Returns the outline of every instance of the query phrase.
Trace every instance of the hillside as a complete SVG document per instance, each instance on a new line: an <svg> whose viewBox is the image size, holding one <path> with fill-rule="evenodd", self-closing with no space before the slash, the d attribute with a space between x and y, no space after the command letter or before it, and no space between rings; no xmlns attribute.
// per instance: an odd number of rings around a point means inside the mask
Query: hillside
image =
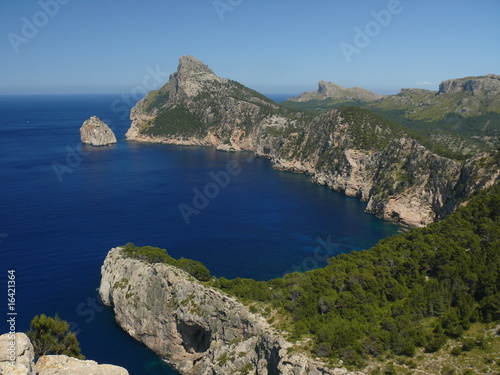
<svg viewBox="0 0 500 375"><path fill-rule="evenodd" d="M464 154L476 154L477 152L494 150L500 146L500 76L492 74L490 75L449 80L441 83L438 91L432 91L420 89L402 89L399 94L385 96L377 100L370 101L360 98L355 99L349 98L337 99L308 96L304 93L306 99L299 102L294 98L289 99L284 106L298 110L320 112L343 105L354 105L369 109L418 133L423 136L452 150Z"/></svg>
<svg viewBox="0 0 500 375"><path fill-rule="evenodd" d="M309 174L313 181L367 202L367 211L387 220L391 220L410 226L423 226L443 217L452 211L474 191L495 184L500 175L496 153L481 153L468 160L458 159L448 151L442 150L433 143L402 126L368 110L352 106L332 109L318 115L281 107L266 97L234 81L219 77L200 61L190 56L181 57L177 72L171 75L168 83L159 90L150 93L131 110L132 125L127 133L127 140L187 145L204 145L227 151L252 151L255 155L269 159L275 168Z"/></svg>
<svg viewBox="0 0 500 375"><path fill-rule="evenodd" d="M291 273L282 278L267 281L215 278L198 262L170 257L165 250L148 246L138 247L131 244L111 250L103 264L100 294L104 303L113 306L118 323L130 334L164 358L168 358L183 374L256 373L301 375L310 374L351 374L343 366L362 371L356 374L497 374L500 345L500 185L479 193L466 207L461 208L441 222L385 239L369 250L340 255L329 259L329 266L304 273Z"/></svg>
<svg viewBox="0 0 500 375"><path fill-rule="evenodd" d="M287 318L281 318L279 328L290 330L292 338L303 340L304 335L312 338L312 342L302 341L304 348L318 356L338 360L360 367L373 362L385 362L395 355L400 357L403 370L410 363L429 374L443 373L444 363L458 374L465 373L469 359L458 357L477 347L480 356L473 373L492 374L499 361L492 356L499 347L498 326L500 319L500 187L496 186L479 194L470 203L442 221L404 234L385 239L369 250L340 255L330 259L327 267L303 273L288 274L285 278L262 282L245 279L217 280L212 283L224 291L249 302L254 301L271 305ZM474 340L463 339L464 332L469 338L474 324ZM430 354L440 351L441 362ZM405 360L420 352L421 359ZM433 358L432 364L425 359Z"/></svg>

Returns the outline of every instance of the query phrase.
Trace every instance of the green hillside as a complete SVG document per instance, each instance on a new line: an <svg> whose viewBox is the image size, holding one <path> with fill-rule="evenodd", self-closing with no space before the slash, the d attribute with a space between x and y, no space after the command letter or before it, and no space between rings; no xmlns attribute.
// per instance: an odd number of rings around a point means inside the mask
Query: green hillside
<svg viewBox="0 0 500 375"><path fill-rule="evenodd" d="M419 347L430 353L440 350L448 339L459 340L472 324L480 324L484 327L500 321L500 185L479 194L465 207L458 210L442 222L383 240L370 250L340 255L329 260L327 267L304 273L287 274L285 278L262 282L245 279L227 280L223 278L213 282L215 286L248 302L259 301L270 305L280 312L281 327L290 331L296 340L312 337L313 343L311 348L314 355L343 361L356 366L363 366L369 359L403 355L411 358Z"/></svg>

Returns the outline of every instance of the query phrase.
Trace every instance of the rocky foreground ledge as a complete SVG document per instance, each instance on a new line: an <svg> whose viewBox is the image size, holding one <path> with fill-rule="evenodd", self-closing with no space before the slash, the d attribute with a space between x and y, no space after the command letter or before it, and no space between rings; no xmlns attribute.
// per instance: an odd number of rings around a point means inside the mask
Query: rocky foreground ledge
<svg viewBox="0 0 500 375"><path fill-rule="evenodd" d="M147 346L161 357L167 360L184 375L243 374L276 375L346 375L363 374L358 372L354 373L342 368L332 369L303 355L287 353L292 345L273 329L263 317L250 312L249 308L220 291L202 284L180 269L163 263L147 263L140 260L129 258L123 255L122 248L118 247L109 252L101 269L102 277L99 291L103 303L113 307L118 324L130 335Z"/></svg>
<svg viewBox="0 0 500 375"><path fill-rule="evenodd" d="M33 346L27 336L23 333L16 333L14 340L9 333L0 336L0 374L5 375L109 375L128 375L128 371L123 368L112 365L99 365L95 361L85 360L81 360L63 355L49 355L40 357L35 365L35 356ZM15 345L11 345L14 341Z"/></svg>

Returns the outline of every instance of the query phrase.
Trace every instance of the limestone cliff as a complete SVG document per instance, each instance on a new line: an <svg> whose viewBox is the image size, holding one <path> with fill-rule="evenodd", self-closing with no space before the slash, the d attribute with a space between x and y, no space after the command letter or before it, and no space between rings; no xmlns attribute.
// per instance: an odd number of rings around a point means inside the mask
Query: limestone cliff
<svg viewBox="0 0 500 375"><path fill-rule="evenodd" d="M475 96L485 95L490 96L500 95L500 75L490 74L485 76L473 77L469 77L458 79L453 79L445 81L440 84L438 94L446 94L469 93Z"/></svg>
<svg viewBox="0 0 500 375"><path fill-rule="evenodd" d="M147 263L143 261L126 257L120 248L114 248L108 253L101 270L102 276L99 291L101 298L104 303L113 307L118 324L133 337L147 346L161 357L166 359L183 374L209 375L216 374L301 375L328 375L355 374L343 369L330 369L321 363L299 354L290 354L288 350L292 345L273 329L264 318L251 312L248 308L235 299L213 288L204 285L180 269L163 263Z"/></svg>
<svg viewBox="0 0 500 375"><path fill-rule="evenodd" d="M91 118L85 121L80 129L80 134L82 143L86 144L90 144L94 146L103 146L112 144L117 143L116 137L112 130L102 121L96 116L92 116Z"/></svg>
<svg viewBox="0 0 500 375"><path fill-rule="evenodd" d="M386 219L412 226L424 226L454 210L463 199L477 190L497 181L499 174L498 161L494 153L480 156L485 160L494 160L480 172L468 173L470 164L435 154L419 142L405 128L361 108L347 107L331 110L317 116L281 107L262 95L236 82L219 77L200 61L190 56L181 57L177 72L171 75L168 83L160 89L149 94L131 110L132 125L127 133L127 139L139 141L211 146L221 150L246 150L270 159L275 168L310 174L313 181L367 202L367 211ZM470 177L466 189L461 188L464 176ZM322 91L328 92L326 85Z"/></svg>
<svg viewBox="0 0 500 375"><path fill-rule="evenodd" d="M49 355L40 357L35 365L35 356L33 346L27 336L23 333L16 333L14 338L9 334L0 335L0 374L9 375L91 375L128 375L127 371L121 367L110 365L99 365L95 361L87 360L81 360L69 357L65 355Z"/></svg>

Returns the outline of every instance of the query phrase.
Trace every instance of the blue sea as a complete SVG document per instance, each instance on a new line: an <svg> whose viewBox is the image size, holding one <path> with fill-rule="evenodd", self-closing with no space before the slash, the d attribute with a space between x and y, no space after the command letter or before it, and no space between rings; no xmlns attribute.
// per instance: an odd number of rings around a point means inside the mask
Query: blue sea
<svg viewBox="0 0 500 375"><path fill-rule="evenodd" d="M126 335L115 322L112 310L100 304L97 293L101 265L109 249L129 242L166 248L172 256L196 259L204 263L214 275L230 278L247 277L263 280L281 276L288 271L303 271L325 265L325 256L368 248L381 239L397 233L399 228L364 212L365 204L310 182L307 176L273 170L269 161L253 157L251 153L227 153L205 148L126 142L123 137L131 122L120 112L113 111L121 99L119 95L0 96L0 257L4 316L2 332L7 332L7 270L16 270L16 330L27 332L30 320L37 314L58 315L69 322L78 335L83 354L89 359L123 366L133 375L177 374L141 344ZM79 129L83 121L94 114L112 126L119 141L113 146L98 148L80 145ZM191 208L182 216L179 205Z"/></svg>

